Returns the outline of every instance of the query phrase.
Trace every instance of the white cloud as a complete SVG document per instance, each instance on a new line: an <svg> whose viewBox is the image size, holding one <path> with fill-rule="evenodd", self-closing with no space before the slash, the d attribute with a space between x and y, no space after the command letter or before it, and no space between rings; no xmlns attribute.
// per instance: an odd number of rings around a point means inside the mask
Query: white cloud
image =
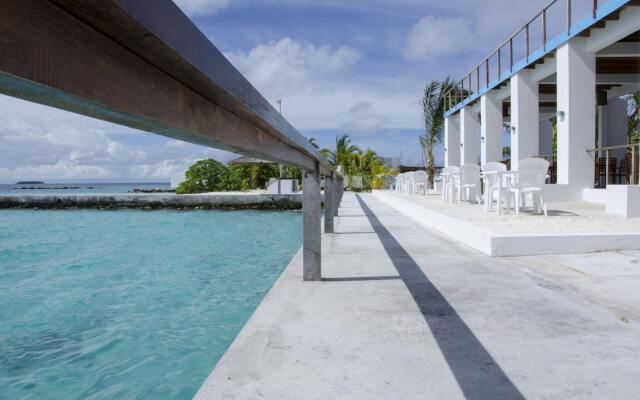
<svg viewBox="0 0 640 400"><path fill-rule="evenodd" d="M170 139L152 137L148 134L108 123L0 95L0 182L27 180L122 179L168 180L172 174L183 171L196 160L209 157L213 157L221 161L227 161L233 156L229 153Z"/></svg>
<svg viewBox="0 0 640 400"><path fill-rule="evenodd" d="M220 10L227 7L231 1L228 0L173 0L182 10L186 14L190 16L200 16L211 15L215 14Z"/></svg>
<svg viewBox="0 0 640 400"><path fill-rule="evenodd" d="M267 92L276 92L280 90L287 90L292 87L313 85L321 80L329 80L350 71L360 57L358 53L350 47L344 46L333 50L327 46L316 47L310 44L305 44L285 37L279 41L258 45L247 53L239 52L232 52L226 54L233 64L247 76L253 84Z"/></svg>
<svg viewBox="0 0 640 400"><path fill-rule="evenodd" d="M464 58L455 60L455 64L473 65L478 63L492 51L512 33L537 13L545 3L541 0L522 2L518 2L516 8L511 0L489 0L479 1L457 0L447 0L430 6L425 16L413 24L407 35L405 47L403 53L406 58L413 61L422 60L432 61L450 56L460 55Z"/></svg>
<svg viewBox="0 0 640 400"><path fill-rule="evenodd" d="M53 164L29 165L19 166L12 168L0 168L0 181L9 182L14 182L18 180L54 180L59 179L63 180L84 179L108 179L116 177L112 172L105 168L92 165L82 165L66 160L61 160Z"/></svg>
<svg viewBox="0 0 640 400"><path fill-rule="evenodd" d="M417 60L445 56L462 53L473 45L472 32L470 28L471 22L464 17L438 18L431 16L426 16L412 26L407 38L407 45L404 53L405 57L411 60Z"/></svg>
<svg viewBox="0 0 640 400"><path fill-rule="evenodd" d="M333 129L371 130L388 127L414 127L416 118L418 98L421 84L417 84L408 76L363 76L356 72L361 56L357 51L347 46L332 48L328 46L317 46L288 38L277 41L259 45L247 52L234 52L225 54L231 61L267 99L274 103L276 99L282 99L284 116L297 128L302 130Z"/></svg>

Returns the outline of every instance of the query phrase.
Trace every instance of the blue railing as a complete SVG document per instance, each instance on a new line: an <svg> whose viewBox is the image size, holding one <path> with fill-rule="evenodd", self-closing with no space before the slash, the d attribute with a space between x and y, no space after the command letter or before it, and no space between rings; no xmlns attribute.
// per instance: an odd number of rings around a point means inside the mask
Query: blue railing
<svg viewBox="0 0 640 400"><path fill-rule="evenodd" d="M633 0L553 0L523 26L512 35L479 64L475 67L445 95L446 107L445 116L449 116L468 104L476 100L485 93L495 88L516 73L530 65L540 61L548 54L573 37L579 35Z"/></svg>

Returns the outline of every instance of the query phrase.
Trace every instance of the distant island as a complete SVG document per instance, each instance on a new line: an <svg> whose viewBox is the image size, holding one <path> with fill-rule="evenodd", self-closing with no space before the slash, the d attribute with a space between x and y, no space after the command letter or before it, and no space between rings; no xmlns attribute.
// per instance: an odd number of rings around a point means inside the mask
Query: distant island
<svg viewBox="0 0 640 400"><path fill-rule="evenodd" d="M19 181L15 184L17 185L26 184L34 185L35 184L44 184L44 182L40 181Z"/></svg>

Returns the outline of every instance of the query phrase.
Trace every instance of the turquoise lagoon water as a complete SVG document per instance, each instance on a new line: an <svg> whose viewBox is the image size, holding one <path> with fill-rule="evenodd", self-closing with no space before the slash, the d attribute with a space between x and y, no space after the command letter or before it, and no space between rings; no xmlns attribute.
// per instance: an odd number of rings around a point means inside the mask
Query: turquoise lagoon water
<svg viewBox="0 0 640 400"><path fill-rule="evenodd" d="M68 211L0 210L0 399L187 399L192 397L301 244L301 214L294 212L248 211L102 211L92 210Z"/></svg>

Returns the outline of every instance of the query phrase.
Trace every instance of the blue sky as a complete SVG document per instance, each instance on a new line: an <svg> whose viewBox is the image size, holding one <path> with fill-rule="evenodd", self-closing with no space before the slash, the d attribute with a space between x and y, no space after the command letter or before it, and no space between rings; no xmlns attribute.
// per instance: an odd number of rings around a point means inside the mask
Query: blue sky
<svg viewBox="0 0 640 400"><path fill-rule="evenodd" d="M349 134L358 146L373 149L383 156L401 157L404 164L418 164L422 162L418 139L420 128L419 99L425 83L432 79L441 79L449 75L459 78L491 51L544 5L544 1L485 0L454 0L440 1L418 0L176 0L177 4L272 104L282 98L284 115L303 135L316 137L322 146L332 147L337 134ZM185 143L6 97L0 96L0 183L34 178L55 181L92 180L166 180L197 159L213 157L225 162L233 158L232 154Z"/></svg>

